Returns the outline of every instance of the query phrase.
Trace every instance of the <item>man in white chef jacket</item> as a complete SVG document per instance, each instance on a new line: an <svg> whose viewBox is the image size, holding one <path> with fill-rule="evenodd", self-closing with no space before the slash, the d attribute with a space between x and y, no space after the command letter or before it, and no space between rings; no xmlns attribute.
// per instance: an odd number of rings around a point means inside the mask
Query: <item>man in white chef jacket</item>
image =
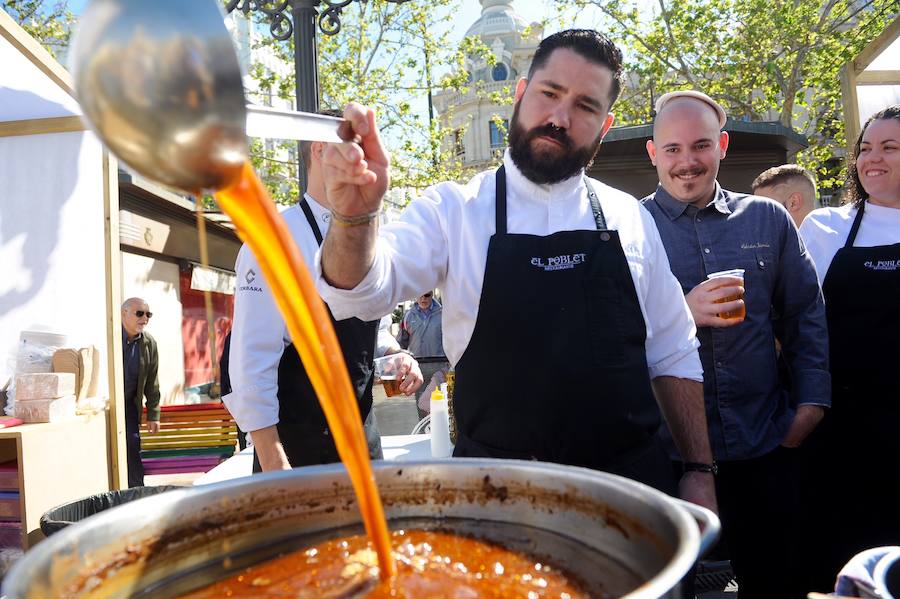
<svg viewBox="0 0 900 599"><path fill-rule="evenodd" d="M444 301L444 349L457 374L453 399L459 439L453 455L532 459L596 468L627 476L715 509L712 461L702 395L702 375L694 324L651 217L633 198L584 175L614 117L609 111L621 88L622 54L610 40L593 30L567 30L542 40L528 75L517 83L507 151L500 169L479 174L465 184L450 182L434 185L408 207L400 219L379 231L377 214L389 182L389 160L380 142L373 111L352 103L345 111L359 142L330 145L324 155L324 171L333 223L322 247L317 267L319 291L339 317L375 318L388 312L398 300L440 286ZM664 416L688 465L677 487L671 465L654 438Z"/></svg>
<svg viewBox="0 0 900 599"><path fill-rule="evenodd" d="M266 471L339 461L330 430L268 285L264 279L256 258L245 244L240 251L235 268L237 280L229 365L232 390L223 400L240 428L250 434L255 450L254 471ZM342 317L333 321L366 427L372 457L381 458L380 439L372 410L373 356L402 351L387 329L390 320ZM308 188L301 202L283 211L282 215L309 268L323 237L329 229L331 218L321 173L321 159L325 143L304 141L300 149L308 172ZM404 377L400 390L406 394L414 392L423 382L417 362L409 355L403 352L400 373Z"/></svg>

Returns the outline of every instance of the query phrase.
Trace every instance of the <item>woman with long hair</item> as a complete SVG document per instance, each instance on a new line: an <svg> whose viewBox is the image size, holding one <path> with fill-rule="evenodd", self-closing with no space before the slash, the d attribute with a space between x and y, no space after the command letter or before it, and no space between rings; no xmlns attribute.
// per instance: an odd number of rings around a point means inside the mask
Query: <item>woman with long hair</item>
<svg viewBox="0 0 900 599"><path fill-rule="evenodd" d="M873 115L864 126L850 158L846 205L810 212L799 231L815 263L825 299L828 324L833 393L832 408L813 440L810 470L815 481L807 503L815 518L811 533L812 586L832 585L838 569L859 551L881 545L900 545L900 513L896 490L900 487L900 338L900 105L893 105Z"/></svg>

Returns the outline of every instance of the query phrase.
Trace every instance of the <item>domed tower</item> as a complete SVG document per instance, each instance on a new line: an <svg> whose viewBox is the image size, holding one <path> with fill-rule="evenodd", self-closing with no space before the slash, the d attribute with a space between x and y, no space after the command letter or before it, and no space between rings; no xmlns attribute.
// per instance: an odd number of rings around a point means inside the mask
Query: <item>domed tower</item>
<svg viewBox="0 0 900 599"><path fill-rule="evenodd" d="M493 55L493 62L480 55L471 55L466 58L466 68L469 74L469 84L467 93L459 93L454 90L445 90L434 94L434 104L444 122L453 132L444 142L446 147L453 148L465 167L487 167L501 156L506 144L506 133L513 110L512 104L495 104L490 101L490 95L498 92L512 98L517 80L526 75L535 51L543 33L542 26L536 22L530 25L512 9L511 0L481 0L482 14L467 30L466 37L478 36Z"/></svg>

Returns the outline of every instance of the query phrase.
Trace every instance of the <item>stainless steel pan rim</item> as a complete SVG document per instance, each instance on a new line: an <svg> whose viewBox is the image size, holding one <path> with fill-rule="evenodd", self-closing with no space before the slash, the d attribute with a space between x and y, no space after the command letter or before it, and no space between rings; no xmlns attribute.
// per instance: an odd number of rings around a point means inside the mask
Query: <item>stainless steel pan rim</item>
<svg viewBox="0 0 900 599"><path fill-rule="evenodd" d="M712 543L718 531L718 521L709 511L690 506L634 481L592 470L538 462L458 458L447 460L411 462L376 462L373 467L389 520L410 517L462 517L521 523L547 528L609 551L645 571L645 582L626 597L634 599L669 596L700 554ZM200 487L180 489L125 504L71 526L34 547L7 575L2 590L9 599L57 595L64 584L91 572L139 575L134 591L161 578L167 572L271 540L273 531L295 534L326 530L359 521L358 510L343 465L337 464L256 475ZM698 529L698 519L705 527L702 536Z"/></svg>

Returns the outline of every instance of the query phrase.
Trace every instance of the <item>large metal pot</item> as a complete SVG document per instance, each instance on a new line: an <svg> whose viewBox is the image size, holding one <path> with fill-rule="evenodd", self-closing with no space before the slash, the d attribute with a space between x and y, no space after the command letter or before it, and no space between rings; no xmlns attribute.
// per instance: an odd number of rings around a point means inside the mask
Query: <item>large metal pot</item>
<svg viewBox="0 0 900 599"><path fill-rule="evenodd" d="M871 581L860 580L856 589L861 597L868 599L900 599L900 547L885 547L863 552L871 555L874 551L883 551L883 555L872 565L866 569L871 571ZM867 583L871 582L871 586Z"/></svg>
<svg viewBox="0 0 900 599"><path fill-rule="evenodd" d="M439 522L463 530L476 530L508 546L551 557L547 561L569 569L593 588L632 598L680 597L679 581L715 539L720 524L713 514L624 478L590 470L536 462L475 459L456 459L440 461L374 463L374 472L392 528ZM259 475L207 486L172 491L120 506L69 527L30 550L3 581L2 591L8 599L59 597L169 597L290 548L298 547L360 522L358 508L343 466L330 465Z"/></svg>

